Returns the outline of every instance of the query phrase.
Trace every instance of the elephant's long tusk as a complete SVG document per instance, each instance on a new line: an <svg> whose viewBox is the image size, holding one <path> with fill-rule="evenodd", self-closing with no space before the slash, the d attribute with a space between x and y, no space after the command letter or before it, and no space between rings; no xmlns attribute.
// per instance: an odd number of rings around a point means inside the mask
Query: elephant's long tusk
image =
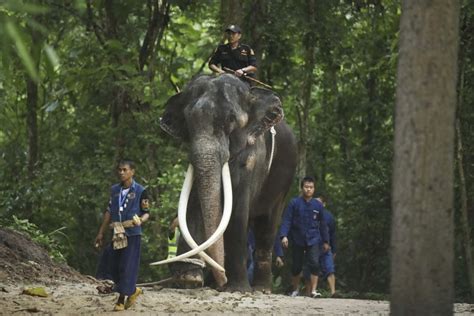
<svg viewBox="0 0 474 316"><path fill-rule="evenodd" d="M198 246L190 235L186 220L187 205L194 178L193 166L189 163L188 167L183 185L180 195L178 211L178 221L180 228L181 234L192 250ZM202 252L198 254L207 262L212 261L208 263L212 266L218 265L217 269L224 269L219 265L211 258L206 254L206 253ZM152 263L157 265L166 263L166 261ZM187 259L186 252L180 260Z"/></svg>
<svg viewBox="0 0 474 316"><path fill-rule="evenodd" d="M187 204L191 188L193 170L191 165L189 166L185 181L183 185L183 189L181 193L179 206L178 217L181 233L190 246L195 248L185 253L170 259L152 263L149 265L159 265L178 261L193 256L203 251L212 245L222 236L226 229L230 220L232 208L232 188L229 167L227 161L222 168L222 174L224 193L224 209L221 221L218 227L211 237L205 242L198 246L192 238L186 224L186 214ZM200 253L201 257L205 260L212 266L220 271L225 272L225 269L217 263L205 253Z"/></svg>
<svg viewBox="0 0 474 316"><path fill-rule="evenodd" d="M187 243L191 249L195 249L198 245L192 237L190 233L188 228L186 219L187 209L187 205L189 197L193 182L193 176L194 174L193 169L193 165L189 164L186 176L185 183L183 185L182 194L180 197L178 215L178 221L182 235ZM221 272L225 273L225 269L219 265L219 264L203 251L199 253L199 256L207 262L211 266Z"/></svg>
<svg viewBox="0 0 474 316"><path fill-rule="evenodd" d="M193 173L193 165L189 164L185 179L181 193L179 202L178 215L178 222L180 227L181 233L183 237L192 250L199 246L192 237L189 231L186 220L187 206L191 189L192 189L194 171ZM216 262L209 256L204 252L200 252L199 255L207 262L213 267L220 271L225 273L225 270Z"/></svg>

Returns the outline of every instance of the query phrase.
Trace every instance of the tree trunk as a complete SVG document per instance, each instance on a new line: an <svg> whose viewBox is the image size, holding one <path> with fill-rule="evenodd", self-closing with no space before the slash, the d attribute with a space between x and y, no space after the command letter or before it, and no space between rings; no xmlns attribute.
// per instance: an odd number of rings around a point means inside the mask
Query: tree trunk
<svg viewBox="0 0 474 316"><path fill-rule="evenodd" d="M25 82L26 84L26 113L27 133L28 145L27 168L27 175L30 189L33 185L36 178L36 172L39 160L39 144L38 121L37 111L38 105L38 85L39 83L26 74ZM30 53L33 60L38 74L39 74L39 68L41 52L41 45L42 41L41 34L32 29L30 30L31 40L32 40ZM34 212L36 203L29 197L26 202L25 211L24 216L29 219Z"/></svg>
<svg viewBox="0 0 474 316"><path fill-rule="evenodd" d="M460 121L458 117L456 124L457 142L457 162L459 174L460 187L461 193L461 217L460 219L462 231L463 246L465 254L465 261L467 273L469 279L470 293L470 302L473 303L474 301L474 265L472 255L472 251L471 230L469 224L467 201L466 181L464 171L463 157L463 153L462 136L460 126Z"/></svg>
<svg viewBox="0 0 474 316"><path fill-rule="evenodd" d="M456 123L457 153L457 164L459 175L459 184L461 199L461 209L460 211L461 215L460 219L464 252L465 252L465 261L470 289L470 297L471 303L474 302L474 268L472 256L472 250L471 231L469 223L466 181L464 169L463 151L463 141L461 127L461 111L463 102L464 80L464 69L465 61L462 53L461 53L459 86L458 93L459 93L458 100L458 105Z"/></svg>
<svg viewBox="0 0 474 316"><path fill-rule="evenodd" d="M376 76L375 72L370 72L367 80L365 84L367 91L368 101L368 105L365 112L365 119L364 136L362 142L362 156L364 160L368 161L373 157L372 152L374 149L374 120L376 119L374 113L376 110L377 89ZM379 60L377 57L373 59L377 61Z"/></svg>
<svg viewBox="0 0 474 316"><path fill-rule="evenodd" d="M307 2L307 10L308 14L307 18L308 24L308 33L304 35L303 42L305 59L303 84L302 86L301 105L299 111L299 129L298 156L297 174L299 179L303 178L306 174L307 166L307 149L309 141L309 132L308 128L309 122L309 113L312 103L311 97L313 82L313 71L316 63L315 52L316 35L315 31L316 17L316 0L311 0Z"/></svg>
<svg viewBox="0 0 474 316"><path fill-rule="evenodd" d="M459 2L455 1L434 0L430 1L415 1L404 0L402 4L402 13L400 25L400 45L397 84L397 95L395 125L395 144L392 209L393 208L391 251L391 314L396 315L449 315L453 313L453 289L454 285L453 268L454 253L453 248L454 227L453 218L454 143L458 39Z"/></svg>
<svg viewBox="0 0 474 316"><path fill-rule="evenodd" d="M384 10L380 2L373 1L374 9L370 11L370 32L373 37L373 41L368 50L371 62L369 64L369 70L367 78L365 82L365 86L367 93L368 104L367 105L364 112L364 134L362 142L362 158L367 161L373 160L373 152L375 148L374 144L375 132L377 128L376 124L377 120L377 114L379 105L377 101L380 99L379 90L380 92L377 65L384 57L385 51L380 47L384 47L384 42L378 34L379 30L378 26L383 17L381 13Z"/></svg>
<svg viewBox="0 0 474 316"><path fill-rule="evenodd" d="M161 41L164 31L168 24L169 20L170 5L167 0L162 1L154 0L153 1L149 0L148 6L149 8L149 18L147 30L140 50L139 59L139 69L142 71L144 67L153 65L155 55ZM152 81L154 74L153 69L147 69L150 77L150 81Z"/></svg>
<svg viewBox="0 0 474 316"><path fill-rule="evenodd" d="M220 16L221 20L221 25L224 27L231 24L236 24L241 25L243 18L244 11L243 10L243 0L221 0Z"/></svg>
<svg viewBox="0 0 474 316"><path fill-rule="evenodd" d="M249 44L252 48L254 50L257 61L257 66L260 68L261 62L262 60L264 43L262 40L262 22L272 18L267 15L267 6L268 4L266 0L262 0L260 1L249 1L250 8L248 10L249 14L248 19L248 23L245 23L246 26L244 30L243 42ZM262 71L258 68L257 74L258 78L262 80Z"/></svg>
<svg viewBox="0 0 474 316"><path fill-rule="evenodd" d="M27 114L26 112L27 132L28 144L27 167L28 188L33 188L36 177L36 171L39 155L39 147L38 124L37 114L38 94L38 86L36 82L26 74L26 90L27 94L26 105ZM33 196L28 195L26 199L24 214L25 218L30 219L35 210L35 205L37 205L33 200Z"/></svg>

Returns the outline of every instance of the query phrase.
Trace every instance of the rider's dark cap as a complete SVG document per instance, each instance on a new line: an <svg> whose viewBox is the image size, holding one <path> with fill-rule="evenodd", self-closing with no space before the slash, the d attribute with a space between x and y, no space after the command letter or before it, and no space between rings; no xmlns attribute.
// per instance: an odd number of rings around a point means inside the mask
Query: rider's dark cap
<svg viewBox="0 0 474 316"><path fill-rule="evenodd" d="M229 25L225 30L226 32L241 33L241 28L239 26L235 25Z"/></svg>

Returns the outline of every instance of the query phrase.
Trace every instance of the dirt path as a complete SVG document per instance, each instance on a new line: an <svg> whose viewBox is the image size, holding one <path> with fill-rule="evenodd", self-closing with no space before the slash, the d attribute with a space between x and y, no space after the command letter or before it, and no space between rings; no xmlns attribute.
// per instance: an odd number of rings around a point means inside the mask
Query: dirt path
<svg viewBox="0 0 474 316"><path fill-rule="evenodd" d="M235 314L276 314L280 315L293 314L310 314L331 315L356 314L389 315L389 303L385 301L378 301L343 299L315 299L304 297L291 298L287 296L256 293L249 294L221 293L208 288L188 290L146 288L144 294L138 298L137 305L122 314L191 314L195 315L228 313ZM115 315L119 314L112 311L117 294L99 295L94 283L75 283L63 282L55 285L44 286L50 296L43 298L21 294L25 285L0 285L0 301L1 307L0 314L7 315L28 315L32 313L44 315L77 315L81 314L98 315ZM474 305L464 304L455 304L455 315L472 315L474 311ZM29 284L28 286L37 286L40 284Z"/></svg>
<svg viewBox="0 0 474 316"><path fill-rule="evenodd" d="M112 312L117 294L100 295L96 288L100 284L95 279L85 276L65 265L59 265L51 261L46 250L34 243L27 237L11 230L0 228L0 315L117 315L121 313ZM315 299L304 297L291 298L287 296L252 293L247 294L218 292L208 288L188 290L181 290L165 288L145 288L145 293L139 297L137 305L120 314L126 315L141 314L155 315L160 314L191 314L195 315L234 314L257 315L266 314L286 315L290 314L337 315L359 314L368 315L389 315L389 302L379 301L344 299ZM38 297L22 294L24 288L41 286L48 292L48 297ZM474 305L464 304L455 304L455 315L474 315Z"/></svg>

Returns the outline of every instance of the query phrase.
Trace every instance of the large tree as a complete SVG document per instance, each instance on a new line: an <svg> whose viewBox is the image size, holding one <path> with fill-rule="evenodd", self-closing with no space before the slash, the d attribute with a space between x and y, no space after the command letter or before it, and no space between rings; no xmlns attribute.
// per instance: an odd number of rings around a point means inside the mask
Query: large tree
<svg viewBox="0 0 474 316"><path fill-rule="evenodd" d="M391 312L395 315L445 315L452 314L454 281L453 274L453 248L454 224L453 220L454 144L459 14L460 7L458 1L433 0L429 1L412 1L404 0L402 4L397 85L395 127L395 150L393 175L391 281Z"/></svg>

